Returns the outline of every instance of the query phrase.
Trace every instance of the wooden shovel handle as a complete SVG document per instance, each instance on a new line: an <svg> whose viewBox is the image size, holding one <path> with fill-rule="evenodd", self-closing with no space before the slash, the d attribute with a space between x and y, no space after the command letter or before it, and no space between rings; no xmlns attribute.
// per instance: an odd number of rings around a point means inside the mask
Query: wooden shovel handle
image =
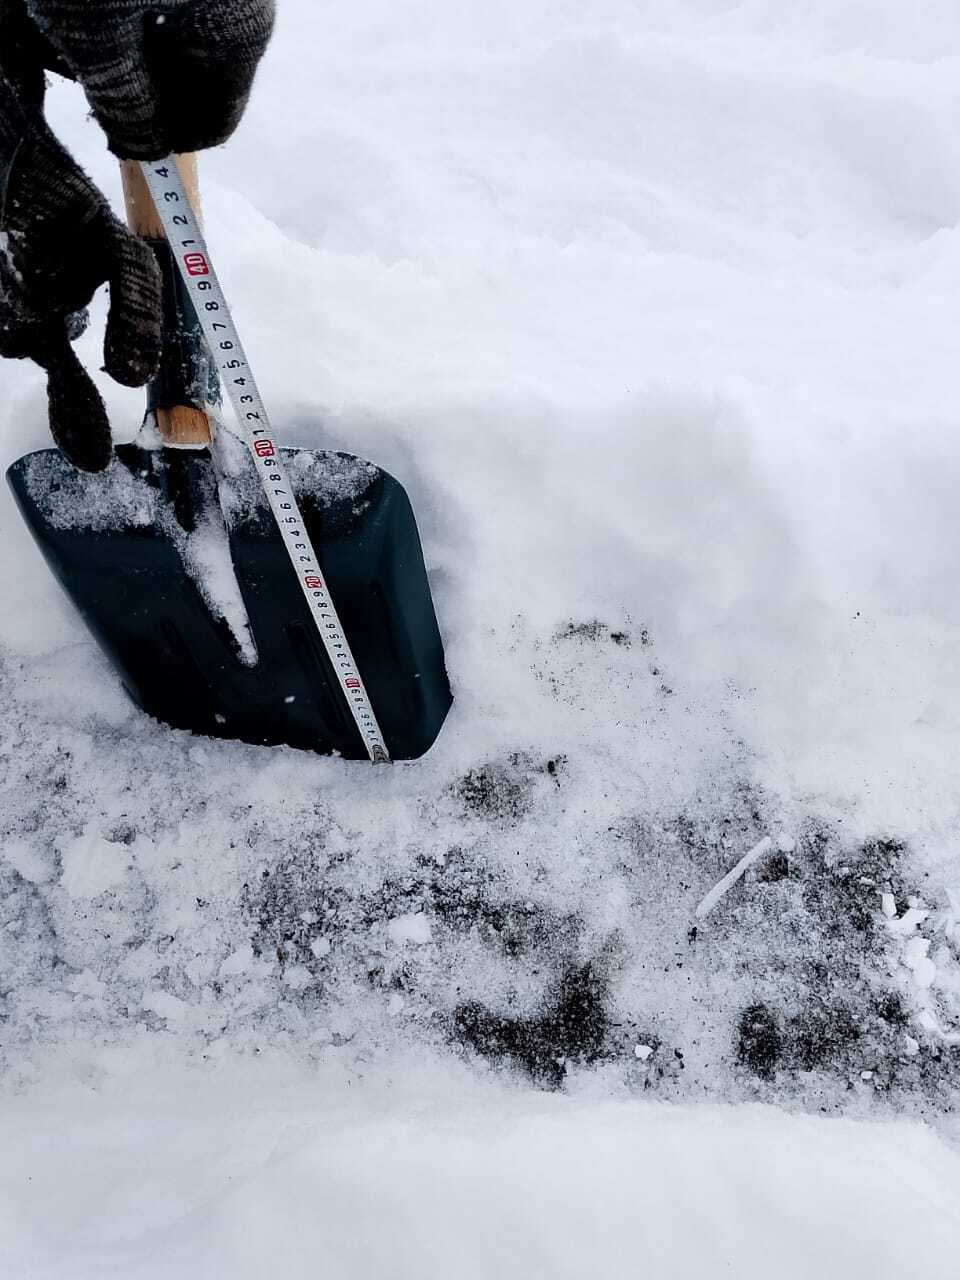
<svg viewBox="0 0 960 1280"><path fill-rule="evenodd" d="M139 163L132 161L121 161L120 165L128 229L141 236L153 239L165 239L165 233ZM170 407L157 407L156 414L158 431L164 443L174 445L208 445L211 440L209 420L204 412L189 404ZM192 208L200 218L200 205L196 154L185 154L176 158Z"/></svg>

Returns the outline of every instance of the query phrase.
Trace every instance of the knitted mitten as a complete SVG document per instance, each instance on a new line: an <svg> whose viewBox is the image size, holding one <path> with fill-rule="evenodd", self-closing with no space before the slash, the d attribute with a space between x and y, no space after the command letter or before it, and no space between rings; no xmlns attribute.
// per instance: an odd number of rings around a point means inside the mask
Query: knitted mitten
<svg viewBox="0 0 960 1280"><path fill-rule="evenodd" d="M110 283L111 303L104 349L106 370L122 384L136 386L148 381L158 364L160 348L160 272L150 247L121 226L103 197L48 130L41 117L25 110L20 97L7 80L0 77L0 355L33 359L47 371L51 431L56 442L74 464L86 470L101 470L111 460L111 437L105 409L98 392L75 356L69 342L83 331L86 305L104 280Z"/></svg>
<svg viewBox="0 0 960 1280"><path fill-rule="evenodd" d="M123 158L155 159L173 152L193 151L221 143L234 131L246 105L254 75L270 37L274 18L274 0L26 0L26 9L46 39L82 86L114 153Z"/></svg>

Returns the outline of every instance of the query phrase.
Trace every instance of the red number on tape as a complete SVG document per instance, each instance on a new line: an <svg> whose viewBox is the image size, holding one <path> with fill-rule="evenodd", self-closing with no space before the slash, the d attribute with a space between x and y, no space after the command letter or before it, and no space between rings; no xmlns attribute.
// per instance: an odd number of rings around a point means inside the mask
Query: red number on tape
<svg viewBox="0 0 960 1280"><path fill-rule="evenodd" d="M192 252L184 255L183 260L188 274L192 277L201 276L205 276L209 274L209 268L205 256L197 252Z"/></svg>

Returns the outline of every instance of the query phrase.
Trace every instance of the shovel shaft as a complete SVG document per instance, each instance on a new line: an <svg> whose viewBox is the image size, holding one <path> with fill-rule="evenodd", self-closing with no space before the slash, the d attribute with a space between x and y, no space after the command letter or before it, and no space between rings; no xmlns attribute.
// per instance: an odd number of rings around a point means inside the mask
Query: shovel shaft
<svg viewBox="0 0 960 1280"><path fill-rule="evenodd" d="M121 161L121 172L127 223L131 231L155 242L165 241L164 229L139 162ZM152 406L161 439L169 445L205 446L211 441L209 421L204 410L191 403L157 403ZM177 156L177 164L192 207L199 221L201 217L196 154ZM164 285L167 292L176 287L176 273L166 271ZM171 301L176 307L176 300L169 297L165 300L169 311Z"/></svg>
<svg viewBox="0 0 960 1280"><path fill-rule="evenodd" d="M120 162L127 225L132 232L145 238L157 240L165 239L165 232L139 162L126 160ZM177 164L192 207L198 218L202 222L199 191L197 155L193 153L177 156Z"/></svg>

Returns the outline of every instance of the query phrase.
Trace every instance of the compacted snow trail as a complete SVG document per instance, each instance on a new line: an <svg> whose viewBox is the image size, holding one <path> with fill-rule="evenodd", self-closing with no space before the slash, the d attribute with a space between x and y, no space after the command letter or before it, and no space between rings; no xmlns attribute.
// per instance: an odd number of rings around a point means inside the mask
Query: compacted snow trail
<svg viewBox="0 0 960 1280"><path fill-rule="evenodd" d="M960 653L956 351L960 350L960 21L954 4L932 0L919 24L897 0L726 1L528 0L504 6L286 0L249 115L232 144L204 158L205 213L212 250L283 442L358 453L399 476L417 510L457 702L427 758L385 770L171 733L134 711L46 572L5 493L0 501L0 1076L3 1122L0 1217L12 1275L189 1274L255 1274L259 1247L308 1273L284 1239L331 1240L331 1275L392 1274L379 1249L403 1236L402 1274L584 1274L601 1244L610 1276L657 1259L649 1274L945 1274L960 1174L949 1128L960 1079ZM47 445L42 377L11 362L1 369L4 460ZM74 87L51 88L52 122L114 196L120 183ZM139 427L141 397L100 378L119 436ZM650 1206L657 1233L641 1236L626 1185ZM80 354L96 368L102 299ZM666 1202L683 1169L695 1177L672 1219ZM250 1120L228 1157L216 1153L237 1114ZM470 1094L468 1135L449 1119L459 1091ZM707 896L758 845L753 864L718 897ZM346 1187L368 1216L336 1213ZM63 1206L40 1240L41 1203ZM413 1200L436 1203L411 1229ZM402 1106L386 1083L406 1071ZM744 1166L723 1163L742 1135ZM194 1086L209 1120L190 1119Z"/></svg>

